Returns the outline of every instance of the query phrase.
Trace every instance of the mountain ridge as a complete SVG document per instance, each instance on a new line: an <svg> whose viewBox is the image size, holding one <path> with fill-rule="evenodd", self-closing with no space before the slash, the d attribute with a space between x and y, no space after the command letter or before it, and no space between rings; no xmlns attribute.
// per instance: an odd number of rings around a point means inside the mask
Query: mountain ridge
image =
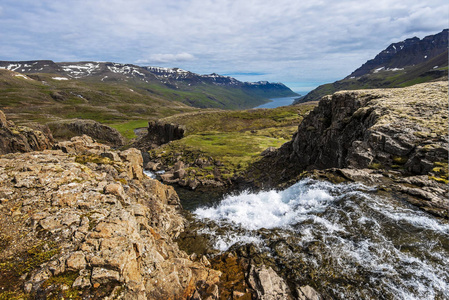
<svg viewBox="0 0 449 300"><path fill-rule="evenodd" d="M131 79L131 78L148 83L157 81L169 87L180 88L179 83L187 84L189 86L193 85L210 84L228 87L243 87L245 91L262 90L270 97L268 90L272 88L281 93L280 96L296 94L283 84L279 82L273 83L267 81L249 82L243 82L229 76L225 76L214 73L202 75L178 68L168 68L149 66L140 66L132 64L126 64L110 62L81 61L79 62L54 62L50 60L36 60L34 61L0 61L0 69L6 69L24 74L45 73L56 74L62 76L66 76L68 81L69 78L78 79L101 77L100 81L113 81ZM66 80L61 77L60 80Z"/></svg>
<svg viewBox="0 0 449 300"><path fill-rule="evenodd" d="M391 44L372 59L369 60L350 74L344 78L335 82L321 85L304 96L296 100L295 103L300 103L320 100L323 96L332 94L337 91L344 90L369 89L374 88L392 88L409 86L417 83L421 83L430 81L447 76L448 56L448 29L445 29L434 35L430 35L420 39L415 37Z"/></svg>

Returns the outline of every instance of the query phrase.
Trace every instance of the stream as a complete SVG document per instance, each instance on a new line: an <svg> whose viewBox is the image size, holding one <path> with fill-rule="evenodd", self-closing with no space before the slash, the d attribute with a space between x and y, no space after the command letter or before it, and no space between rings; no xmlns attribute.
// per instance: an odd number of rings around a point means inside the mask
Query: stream
<svg viewBox="0 0 449 300"><path fill-rule="evenodd" d="M322 293L336 299L449 299L449 221L435 218L388 194L379 194L375 189L358 184L334 184L306 179L283 191L241 192L223 197L220 201L198 201L194 204L185 203L197 219L206 225L199 231L211 240L215 249L223 252L236 244L252 244L275 261L284 277L298 285L309 284Z"/></svg>

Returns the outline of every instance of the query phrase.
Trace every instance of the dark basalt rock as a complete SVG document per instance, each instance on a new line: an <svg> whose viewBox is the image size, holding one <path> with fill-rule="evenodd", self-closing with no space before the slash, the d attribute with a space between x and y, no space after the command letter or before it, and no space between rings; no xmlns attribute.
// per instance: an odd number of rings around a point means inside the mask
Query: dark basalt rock
<svg viewBox="0 0 449 300"><path fill-rule="evenodd" d="M66 120L51 122L47 124L52 131L54 138L60 139L67 140L75 136L80 136L84 134L89 136L100 142L105 143L112 146L119 147L125 145L125 140L117 130L113 128L108 126L92 120L87 120L75 119L73 120Z"/></svg>
<svg viewBox="0 0 449 300"><path fill-rule="evenodd" d="M135 143L134 147L145 150L152 149L172 141L180 139L184 137L185 130L185 126L157 121L148 121L148 131L147 135L142 138Z"/></svg>
<svg viewBox="0 0 449 300"><path fill-rule="evenodd" d="M2 111L0 111L0 155L9 153L20 152L30 152L32 151L50 149L53 145L53 138L49 129L44 125L31 124L31 127L27 126L16 126L12 121L8 121Z"/></svg>

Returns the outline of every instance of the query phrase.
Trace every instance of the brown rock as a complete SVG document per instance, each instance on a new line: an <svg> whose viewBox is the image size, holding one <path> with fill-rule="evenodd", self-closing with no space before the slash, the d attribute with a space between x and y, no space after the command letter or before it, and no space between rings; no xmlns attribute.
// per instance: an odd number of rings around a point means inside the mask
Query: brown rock
<svg viewBox="0 0 449 300"><path fill-rule="evenodd" d="M38 150L52 149L53 141L51 134L47 135L42 131L23 126L17 126L12 122L8 121L2 111L0 111L0 155L9 153L20 152L28 152ZM48 127L45 132L49 133ZM41 124L42 129L46 127Z"/></svg>
<svg viewBox="0 0 449 300"><path fill-rule="evenodd" d="M125 163L126 163L128 176L131 178L140 179L144 177L142 165L143 165L143 159L141 154L140 151L134 148L131 148L126 150L119 153L120 156Z"/></svg>
<svg viewBox="0 0 449 300"><path fill-rule="evenodd" d="M81 251L76 251L78 252L74 252L67 260L66 263L68 268L72 270L78 270L85 269L86 265L86 262L84 253Z"/></svg>
<svg viewBox="0 0 449 300"><path fill-rule="evenodd" d="M120 277L119 273L116 271L98 267L94 267L96 268L93 268L91 278L92 282L97 283L104 284L109 282L110 281L119 281Z"/></svg>
<svg viewBox="0 0 449 300"><path fill-rule="evenodd" d="M121 161L101 160L101 152L113 151L108 147L94 142L90 137L76 137L62 145L70 155L60 150L50 150L43 152L17 153L0 156L0 189L1 209L8 213L0 214L0 236L11 237L0 252L0 260L7 262L8 258L28 253L32 249L46 252L45 259L32 269L27 276L12 282L15 290L50 297L48 285L42 285L53 276L69 271L80 271L73 285L84 294L93 285L97 296L105 297L110 295L109 285L119 284L123 288L121 294L126 299L182 299L192 296L197 286L209 287L217 283L221 274L206 267L207 262L192 262L173 240L184 230L186 221L179 211L179 199L174 189L158 181L136 176L141 157L139 152L132 150L120 156ZM76 159L83 155L97 159L97 163L76 163ZM114 170L127 167L131 165L123 178ZM127 177L128 170L133 172L134 179ZM109 294L103 296L103 290L107 290ZM115 180L126 181L126 185ZM17 257L23 260L28 257Z"/></svg>
<svg viewBox="0 0 449 300"><path fill-rule="evenodd" d="M91 287L91 283L89 278L84 276L80 276L76 278L72 285L73 288L80 289L84 289L89 288ZM96 288L99 287L99 283L95 283L94 287Z"/></svg>
<svg viewBox="0 0 449 300"><path fill-rule="evenodd" d="M185 126L176 124L166 123L159 121L148 121L148 134L137 141L133 146L138 148L147 150L161 145L167 143L171 141L180 139L184 137Z"/></svg>
<svg viewBox="0 0 449 300"><path fill-rule="evenodd" d="M290 291L287 285L284 281L280 276L276 274L271 267L267 268L263 265L261 267L257 267L251 266L248 278L248 282L252 288L256 291L258 298L262 300L285 299L292 299Z"/></svg>
<svg viewBox="0 0 449 300"><path fill-rule="evenodd" d="M3 113L4 112L0 110L0 128L7 128L8 126L8 124L5 114Z"/></svg>
<svg viewBox="0 0 449 300"><path fill-rule="evenodd" d="M303 286L298 288L298 290L299 300L320 300L321 298L321 297L316 290L311 287L307 285L308 286Z"/></svg>
<svg viewBox="0 0 449 300"><path fill-rule="evenodd" d="M121 184L117 183L110 183L104 187L104 193L107 194L111 194L117 196L118 196L122 199L125 199L124 190Z"/></svg>
<svg viewBox="0 0 449 300"><path fill-rule="evenodd" d="M186 171L183 169L178 169L180 170L176 170L174 173L174 178L181 179L183 179L186 175Z"/></svg>

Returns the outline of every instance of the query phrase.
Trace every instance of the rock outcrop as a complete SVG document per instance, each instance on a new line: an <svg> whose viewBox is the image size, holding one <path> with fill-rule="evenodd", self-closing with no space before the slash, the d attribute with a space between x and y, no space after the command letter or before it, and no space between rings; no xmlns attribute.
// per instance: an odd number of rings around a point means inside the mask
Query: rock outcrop
<svg viewBox="0 0 449 300"><path fill-rule="evenodd" d="M447 82L442 82L417 85L412 87L400 89L368 90L345 92L338 92L331 96L324 97L319 104L300 125L291 142L283 148L291 148L289 159L296 162L299 169L318 169L338 167L366 168L375 164L380 164L386 168L390 168L394 165L401 165L407 173L422 175L429 173L434 167L435 162L447 161L448 155L447 116L448 109L447 96Z"/></svg>
<svg viewBox="0 0 449 300"><path fill-rule="evenodd" d="M184 229L185 219L179 214L180 204L174 189L142 175L142 158L137 148L115 153L110 147L96 143L87 135L56 145L61 150L46 150L42 152L17 153L0 156L0 286L0 298L17 297L32 297L42 299L51 297L88 299L108 297L112 299L187 299L202 289L216 290L213 285L219 281L220 272L209 269L204 263L207 259L192 260L185 252L181 251L173 240Z"/></svg>
<svg viewBox="0 0 449 300"><path fill-rule="evenodd" d="M51 149L53 142L53 138L47 126L34 124L34 126L16 126L13 122L8 120L3 112L0 110L0 155L15 152L28 152L38 150Z"/></svg>
<svg viewBox="0 0 449 300"><path fill-rule="evenodd" d="M438 214L447 215L449 204L447 200L448 148L448 121L447 82L436 82L416 85L409 88L348 91L338 92L331 96L323 97L318 106L303 120L291 141L283 145L276 154L263 159L260 166L276 166L270 177L273 182L284 182L296 177L302 172L317 169L341 168L358 169L369 169L390 177L397 177L400 182L404 176L423 176L433 182L431 187L421 181L417 187L427 186L431 195L419 195L422 199L420 206ZM399 190L414 193L409 188L402 186Z"/></svg>
<svg viewBox="0 0 449 300"><path fill-rule="evenodd" d="M185 126L157 121L148 121L148 133L134 144L133 146L146 151L152 149L169 142L183 138L186 129Z"/></svg>
<svg viewBox="0 0 449 300"><path fill-rule="evenodd" d="M112 146L119 147L124 145L125 141L121 134L114 128L108 126L92 120L72 119L70 120L64 120L51 122L47 124L51 130L53 135L55 139L62 140L67 140L75 136L79 136L84 134L89 136L101 143L105 143Z"/></svg>

